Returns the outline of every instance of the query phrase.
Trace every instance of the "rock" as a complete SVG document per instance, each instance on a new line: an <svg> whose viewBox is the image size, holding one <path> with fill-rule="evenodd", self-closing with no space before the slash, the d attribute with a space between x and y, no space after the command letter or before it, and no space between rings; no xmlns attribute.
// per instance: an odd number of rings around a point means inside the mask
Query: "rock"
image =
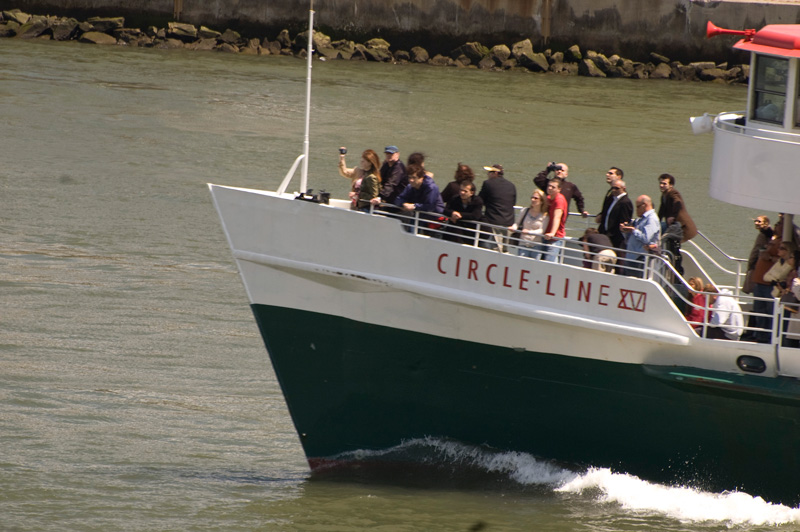
<svg viewBox="0 0 800 532"><path fill-rule="evenodd" d="M632 77L635 71L635 66L633 62L629 59L622 59L618 62L618 66L622 71L625 77Z"/></svg>
<svg viewBox="0 0 800 532"><path fill-rule="evenodd" d="M450 55L454 59L462 55L466 56L470 62L477 65L483 58L489 56L489 49L485 46L478 42L468 42L452 51Z"/></svg>
<svg viewBox="0 0 800 532"><path fill-rule="evenodd" d="M362 44L356 44L354 47L354 51L351 57L351 60L367 60L366 47Z"/></svg>
<svg viewBox="0 0 800 532"><path fill-rule="evenodd" d="M494 68L498 65L493 57L487 56L482 59L478 64L478 68L484 70L490 70Z"/></svg>
<svg viewBox="0 0 800 532"><path fill-rule="evenodd" d="M97 32L108 33L110 34L113 30L124 27L124 17L92 17L85 21L92 25L93 31Z"/></svg>
<svg viewBox="0 0 800 532"><path fill-rule="evenodd" d="M564 53L562 52L556 52L551 54L551 55L548 59L551 65L558 63L564 63Z"/></svg>
<svg viewBox="0 0 800 532"><path fill-rule="evenodd" d="M720 69L715 66L714 68L705 68L700 70L697 74L699 79L703 81L708 81L725 80L725 71Z"/></svg>
<svg viewBox="0 0 800 532"><path fill-rule="evenodd" d="M156 37L159 31L157 27L153 26L148 26L144 31L146 35L152 38Z"/></svg>
<svg viewBox="0 0 800 532"><path fill-rule="evenodd" d="M292 41L290 37L287 29L283 29L279 34L275 40L280 44L281 48L291 48Z"/></svg>
<svg viewBox="0 0 800 532"><path fill-rule="evenodd" d="M270 41L268 46L266 47L265 47L262 42L262 50L267 47L269 50L270 54L275 55L280 55L281 53L281 48L280 44L276 41Z"/></svg>
<svg viewBox="0 0 800 532"><path fill-rule="evenodd" d="M430 58L428 53L423 47L416 46L411 49L411 61L415 63L427 63Z"/></svg>
<svg viewBox="0 0 800 532"><path fill-rule="evenodd" d="M698 81L697 71L694 67L687 65L680 65L677 67L678 75L678 79L686 81Z"/></svg>
<svg viewBox="0 0 800 532"><path fill-rule="evenodd" d="M364 52L365 57L370 61L381 62L392 62L394 58L390 52L386 49L382 48L371 48L367 47Z"/></svg>
<svg viewBox="0 0 800 532"><path fill-rule="evenodd" d="M21 26L28 22L32 15L25 13L18 9L13 9L8 11L2 11L2 16L3 20L8 21L15 22Z"/></svg>
<svg viewBox="0 0 800 532"><path fill-rule="evenodd" d="M166 33L167 37L180 40L183 42L191 42L196 40L198 36L197 28L194 25L174 22L169 22Z"/></svg>
<svg viewBox="0 0 800 532"><path fill-rule="evenodd" d="M335 49L339 51L348 53L352 55L355 50L355 42L348 40L338 40L331 43L331 46Z"/></svg>
<svg viewBox="0 0 800 532"><path fill-rule="evenodd" d="M221 33L215 30L209 28L205 26L201 26L197 33L197 37L200 39L217 39L221 37Z"/></svg>
<svg viewBox="0 0 800 532"><path fill-rule="evenodd" d="M462 54L455 58L454 57L455 65L461 67L465 67L471 65L471 61L466 55Z"/></svg>
<svg viewBox="0 0 800 532"><path fill-rule="evenodd" d="M741 67L735 66L726 71L725 74L726 80L731 83L741 83L745 79L743 71Z"/></svg>
<svg viewBox="0 0 800 532"><path fill-rule="evenodd" d="M489 57L493 60L496 65L500 65L511 57L511 50L504 44L493 46L489 52Z"/></svg>
<svg viewBox="0 0 800 532"><path fill-rule="evenodd" d="M117 43L117 40L112 36L105 33L94 31L88 31L90 32L83 33L78 41L85 43L107 45L112 45Z"/></svg>
<svg viewBox="0 0 800 532"><path fill-rule="evenodd" d="M658 54L654 52L650 52L649 57L650 61L655 65L665 64L669 64L670 60L666 57L662 55Z"/></svg>
<svg viewBox="0 0 800 532"><path fill-rule="evenodd" d="M0 23L0 37L12 37L16 35L16 31L19 29L20 25L17 21L9 21L8 22Z"/></svg>
<svg viewBox="0 0 800 532"><path fill-rule="evenodd" d="M166 38L168 39L160 40L154 47L160 49L177 49L184 48L184 44L182 40L171 38Z"/></svg>
<svg viewBox="0 0 800 532"><path fill-rule="evenodd" d="M340 52L332 47L323 47L319 48L315 48L315 52L320 58L329 59L340 59Z"/></svg>
<svg viewBox="0 0 800 532"><path fill-rule="evenodd" d="M321 48L332 48L332 43L330 37L319 31L314 31L313 36L313 46L314 50ZM304 31L296 36L292 44L292 50L298 51L301 49L307 50L308 46L308 31Z"/></svg>
<svg viewBox="0 0 800 532"><path fill-rule="evenodd" d="M239 33L235 31L230 29L226 29L225 31L218 39L221 43L233 45L237 48L238 53L238 45L245 44Z"/></svg>
<svg viewBox="0 0 800 532"><path fill-rule="evenodd" d="M512 56L516 59L517 64L530 70L536 72L546 72L550 66L543 53L534 53L530 39L527 39L514 44L512 48Z"/></svg>
<svg viewBox="0 0 800 532"><path fill-rule="evenodd" d="M455 66L455 61L448 57L444 56L440 54L438 54L429 60L429 64L436 66Z"/></svg>
<svg viewBox="0 0 800 532"><path fill-rule="evenodd" d="M26 39L37 38L49 29L47 22L40 19L38 20L31 19L26 23L21 25L16 31L16 37L19 38Z"/></svg>
<svg viewBox="0 0 800 532"><path fill-rule="evenodd" d="M582 59L578 64L578 74L582 76L593 77L606 77L606 74L600 70L594 62L590 59Z"/></svg>
<svg viewBox="0 0 800 532"><path fill-rule="evenodd" d="M510 57L510 58L506 60L501 63L500 67L505 70L510 70L518 67L517 61L514 58Z"/></svg>
<svg viewBox="0 0 800 532"><path fill-rule="evenodd" d="M410 60L410 54L408 51L400 50L399 50L394 53L394 57L396 61L405 62L409 62Z"/></svg>
<svg viewBox="0 0 800 532"><path fill-rule="evenodd" d="M630 78L637 79L649 79L649 73L647 69L645 64L636 62L638 63L633 63L633 71Z"/></svg>
<svg viewBox="0 0 800 532"><path fill-rule="evenodd" d="M259 55L259 49L254 49L246 45L247 46L244 46L239 49L239 53L245 55Z"/></svg>
<svg viewBox="0 0 800 532"><path fill-rule="evenodd" d="M221 42L216 48L217 51L228 53L238 53L239 49L236 45L226 42Z"/></svg>
<svg viewBox="0 0 800 532"><path fill-rule="evenodd" d="M533 48L530 39L526 39L516 43L512 45L511 54L519 63L520 55L533 55Z"/></svg>
<svg viewBox="0 0 800 532"><path fill-rule="evenodd" d="M53 39L59 41L66 41L71 39L76 35L79 23L76 19L72 18L63 19L51 26L53 34Z"/></svg>
<svg viewBox="0 0 800 532"><path fill-rule="evenodd" d="M698 73L702 70L707 69L711 69L716 68L716 64L712 62L694 62L689 64L689 66L694 68Z"/></svg>
<svg viewBox="0 0 800 532"><path fill-rule="evenodd" d="M217 38L202 38L195 42L187 44L186 47L187 49L201 51L207 51L214 50L217 45Z"/></svg>
<svg viewBox="0 0 800 532"><path fill-rule="evenodd" d="M565 62L573 63L577 63L583 59L580 49L578 45L573 45L565 51L564 56Z"/></svg>
<svg viewBox="0 0 800 532"><path fill-rule="evenodd" d="M590 58L595 64L603 73L607 75L611 70L613 65L610 61L604 54L595 53Z"/></svg>
<svg viewBox="0 0 800 532"><path fill-rule="evenodd" d="M390 48L390 44L383 39L377 38L373 38L363 44L368 48L375 49L383 49L388 52Z"/></svg>
<svg viewBox="0 0 800 532"><path fill-rule="evenodd" d="M154 37L160 40L164 40L167 38L166 35L166 30L162 28L158 29Z"/></svg>
<svg viewBox="0 0 800 532"><path fill-rule="evenodd" d="M652 79L670 79L672 76L672 68L667 63L661 62L654 68L649 77Z"/></svg>
<svg viewBox="0 0 800 532"><path fill-rule="evenodd" d="M125 43L131 45L138 45L139 40L145 36L143 32L139 29L135 28L119 28L113 31L113 35L117 40L119 42Z"/></svg>

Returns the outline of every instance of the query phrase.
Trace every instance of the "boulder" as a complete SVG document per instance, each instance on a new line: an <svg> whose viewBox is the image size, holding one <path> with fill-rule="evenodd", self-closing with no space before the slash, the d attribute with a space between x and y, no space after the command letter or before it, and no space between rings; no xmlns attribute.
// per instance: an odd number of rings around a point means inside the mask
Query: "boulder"
<svg viewBox="0 0 800 532"><path fill-rule="evenodd" d="M41 19L35 20L32 18L26 23L21 25L16 31L16 38L29 39L36 38L43 34L44 32L49 30L49 26L47 22Z"/></svg>
<svg viewBox="0 0 800 532"><path fill-rule="evenodd" d="M699 79L703 81L716 81L718 80L725 81L725 71L716 67L712 68L705 68L700 70L697 74Z"/></svg>
<svg viewBox="0 0 800 532"><path fill-rule="evenodd" d="M363 44L368 48L375 49L383 49L388 52L390 48L390 44L386 40L378 38L373 38Z"/></svg>
<svg viewBox="0 0 800 532"><path fill-rule="evenodd" d="M171 38L166 38L168 39L159 40L159 42L155 44L154 43L154 47L160 49L179 49L184 48L184 44L182 40Z"/></svg>
<svg viewBox="0 0 800 532"><path fill-rule="evenodd" d="M654 52L649 53L649 58L652 63L657 66L661 64L669 64L670 60L666 57L662 55L658 54Z"/></svg>
<svg viewBox="0 0 800 532"><path fill-rule="evenodd" d="M632 63L633 67L633 71L630 77L634 79L649 79L649 72L645 64L636 62Z"/></svg>
<svg viewBox="0 0 800 532"><path fill-rule="evenodd" d="M190 42L195 41L198 37L198 33L197 29L194 25L174 22L169 22L166 33L167 37L180 40L183 42Z"/></svg>
<svg viewBox="0 0 800 532"><path fill-rule="evenodd" d="M511 57L511 50L504 44L500 44L492 47L489 53L489 57L494 61L496 65L500 65Z"/></svg>
<svg viewBox="0 0 800 532"><path fill-rule="evenodd" d="M494 68L498 65L495 60L495 59L490 56L486 56L478 64L478 68L484 70L490 70Z"/></svg>
<svg viewBox="0 0 800 532"><path fill-rule="evenodd" d="M613 65L610 61L604 54L594 53L590 58L595 64L604 74L608 75Z"/></svg>
<svg viewBox="0 0 800 532"><path fill-rule="evenodd" d="M4 21L8 21L15 22L21 26L22 25L28 22L32 15L25 13L18 9L13 9L8 11L2 11L2 17Z"/></svg>
<svg viewBox="0 0 800 532"><path fill-rule="evenodd" d="M332 42L330 37L319 31L313 31L313 46L314 50L321 48L332 48ZM296 36L292 44L292 49L296 51L303 49L307 50L308 46L308 31L304 31Z"/></svg>
<svg viewBox="0 0 800 532"><path fill-rule="evenodd" d="M112 36L105 33L94 31L88 31L90 32L83 33L79 39L80 42L94 44L109 45L116 44L117 40Z"/></svg>
<svg viewBox="0 0 800 532"><path fill-rule="evenodd" d="M209 28L205 26L201 26L197 32L197 37L200 39L217 39L221 37L221 33L215 30Z"/></svg>
<svg viewBox="0 0 800 532"><path fill-rule="evenodd" d="M59 41L66 41L72 39L76 34L79 24L77 20L73 18L69 18L67 19L62 19L53 25L51 27L53 34L53 39Z"/></svg>
<svg viewBox="0 0 800 532"><path fill-rule="evenodd" d="M350 40L346 40L338 40L331 43L331 46L335 49L339 51L344 52L351 55L355 50L355 43Z"/></svg>
<svg viewBox="0 0 800 532"><path fill-rule="evenodd" d="M513 45L512 50L512 56L516 59L517 64L530 70L536 72L547 72L550 66L544 54L540 53L534 53L530 39L526 39Z"/></svg>
<svg viewBox="0 0 800 532"><path fill-rule="evenodd" d="M618 67L623 71L623 77L632 77L635 71L635 66L633 61L629 59L621 59L618 63Z"/></svg>
<svg viewBox="0 0 800 532"><path fill-rule="evenodd" d="M411 55L411 61L415 63L427 63L430 59L428 52L423 48L418 46L414 46L410 51Z"/></svg>
<svg viewBox="0 0 800 532"><path fill-rule="evenodd" d="M93 31L97 32L108 33L110 34L113 30L124 27L124 17L92 17L85 21L92 25Z"/></svg>
<svg viewBox="0 0 800 532"><path fill-rule="evenodd" d="M368 61L383 62L392 62L394 58L387 48L379 47L381 48L375 48L367 46L364 51L364 55Z"/></svg>
<svg viewBox="0 0 800 532"><path fill-rule="evenodd" d="M16 33L20 26L19 22L13 21L7 21L9 22L0 23L0 37L13 37Z"/></svg>
<svg viewBox="0 0 800 532"><path fill-rule="evenodd" d="M291 48L292 41L290 37L287 29L283 29L279 34L276 39L282 49L285 48Z"/></svg>
<svg viewBox="0 0 800 532"><path fill-rule="evenodd" d="M516 68L517 68L518 65L516 60L512 57L509 58L501 63L500 67L505 70L510 70Z"/></svg>
<svg viewBox="0 0 800 532"><path fill-rule="evenodd" d="M403 50L399 50L394 53L394 57L396 61L403 62L409 62L410 60L410 53L407 51Z"/></svg>
<svg viewBox="0 0 800 532"><path fill-rule="evenodd" d="M455 66L455 61L448 57L444 56L440 54L438 54L429 60L429 64L436 66Z"/></svg>
<svg viewBox="0 0 800 532"><path fill-rule="evenodd" d="M551 54L548 60L551 65L558 63L563 63L564 61L564 56L563 52L556 52Z"/></svg>
<svg viewBox="0 0 800 532"><path fill-rule="evenodd" d="M262 45L262 50L267 47L269 50L270 54L275 55L280 55L281 53L281 48L280 44L276 41L270 41L268 45L269 46L264 46L263 42Z"/></svg>
<svg viewBox="0 0 800 532"><path fill-rule="evenodd" d="M462 54L455 58L454 57L455 65L461 67L465 67L471 65L471 61L466 55Z"/></svg>
<svg viewBox="0 0 800 532"><path fill-rule="evenodd" d="M158 27L152 26L148 26L144 31L146 35L152 38L156 37L159 31Z"/></svg>
<svg viewBox="0 0 800 532"><path fill-rule="evenodd" d="M120 28L113 31L113 35L117 40L119 42L125 43L131 45L138 45L139 40L145 36L143 32L139 29L135 28Z"/></svg>
<svg viewBox="0 0 800 532"><path fill-rule="evenodd" d="M366 47L362 44L356 44L354 47L354 51L351 57L351 60L367 60Z"/></svg>
<svg viewBox="0 0 800 532"><path fill-rule="evenodd" d="M588 59L583 59L578 62L578 74L582 76L593 77L606 77L606 75L603 71L598 68L596 64L592 60Z"/></svg>
<svg viewBox="0 0 800 532"><path fill-rule="evenodd" d="M216 48L217 51L228 53L238 53L239 49L236 45L226 42L221 42Z"/></svg>
<svg viewBox="0 0 800 532"><path fill-rule="evenodd" d="M233 45L237 48L237 53L239 44L244 44L244 41L239 33L235 31L230 29L226 29L224 33L217 39L221 43Z"/></svg>
<svg viewBox="0 0 800 532"><path fill-rule="evenodd" d="M217 45L217 38L202 38L195 42L187 44L186 47L187 49L201 51L207 51L214 50Z"/></svg>
<svg viewBox="0 0 800 532"><path fill-rule="evenodd" d="M583 59L579 46L576 44L567 49L564 53L564 58L565 62L572 63L577 63Z"/></svg>
<svg viewBox="0 0 800 532"><path fill-rule="evenodd" d="M672 69L669 64L662 62L656 66L650 74L650 79L670 79L672 76Z"/></svg>
<svg viewBox="0 0 800 532"><path fill-rule="evenodd" d="M472 64L478 64L485 57L489 55L489 49L485 46L478 42L469 42L462 45L451 52L450 57L455 59L462 55L467 57Z"/></svg>

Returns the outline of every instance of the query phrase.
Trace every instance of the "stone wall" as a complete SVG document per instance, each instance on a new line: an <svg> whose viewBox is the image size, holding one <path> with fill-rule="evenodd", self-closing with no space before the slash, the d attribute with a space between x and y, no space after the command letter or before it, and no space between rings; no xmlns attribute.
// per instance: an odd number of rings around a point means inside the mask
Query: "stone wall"
<svg viewBox="0 0 800 532"><path fill-rule="evenodd" d="M736 0L314 0L317 27L334 37L364 41L372 37L382 37L399 47L409 49L415 45L425 46L432 53L446 53L466 41L479 41L489 46L530 38L535 46L563 50L574 43L609 55L615 53L641 60L653 51L686 61L701 59L730 60L730 44L736 39L728 36L705 40L706 21L732 29L759 28L768 23L800 23L800 6L788 0L763 2ZM29 13L81 16L125 16L131 25L164 24L174 18L175 7L180 9L179 19L193 24L237 28L245 35L250 31L262 35L275 35L284 28L301 32L308 19L309 0L0 0L0 9L18 8Z"/></svg>

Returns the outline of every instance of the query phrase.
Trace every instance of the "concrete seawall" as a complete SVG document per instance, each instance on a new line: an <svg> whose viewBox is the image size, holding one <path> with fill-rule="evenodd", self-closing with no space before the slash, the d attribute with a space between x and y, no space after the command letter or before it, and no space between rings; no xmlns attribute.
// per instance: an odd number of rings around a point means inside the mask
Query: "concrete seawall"
<svg viewBox="0 0 800 532"><path fill-rule="evenodd" d="M332 37L359 40L382 36L394 47L407 49L419 44L434 52L447 52L464 42L477 40L489 46L530 38L537 47L559 50L574 44L606 54L617 53L636 59L655 51L679 60L715 59L721 61L730 59L730 46L736 37L724 36L709 40L705 38L705 25L710 19L719 26L733 29L758 28L770 23L800 23L800 2L787 0L762 2L739 0L315 0L316 25ZM129 25L162 24L177 17L181 21L218 28L229 27L259 36L274 37L280 29L287 28L293 33L304 30L308 17L308 0L286 0L281 2L257 0L0 0L0 9L18 8L31 13L81 16L92 15L125 15Z"/></svg>

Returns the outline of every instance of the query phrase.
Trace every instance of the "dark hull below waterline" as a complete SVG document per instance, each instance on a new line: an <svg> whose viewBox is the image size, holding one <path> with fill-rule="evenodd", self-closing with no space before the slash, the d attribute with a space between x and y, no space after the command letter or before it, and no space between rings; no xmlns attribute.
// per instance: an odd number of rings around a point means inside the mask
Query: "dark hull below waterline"
<svg viewBox="0 0 800 532"><path fill-rule="evenodd" d="M327 315L264 305L251 305L310 465L335 463L342 453L390 448L410 439L433 437L502 450L512 450L575 465L605 467L662 483L688 485L713 491L738 490L794 506L800 501L800 387L795 379L771 378L678 368L624 364L520 350L420 334Z"/></svg>

